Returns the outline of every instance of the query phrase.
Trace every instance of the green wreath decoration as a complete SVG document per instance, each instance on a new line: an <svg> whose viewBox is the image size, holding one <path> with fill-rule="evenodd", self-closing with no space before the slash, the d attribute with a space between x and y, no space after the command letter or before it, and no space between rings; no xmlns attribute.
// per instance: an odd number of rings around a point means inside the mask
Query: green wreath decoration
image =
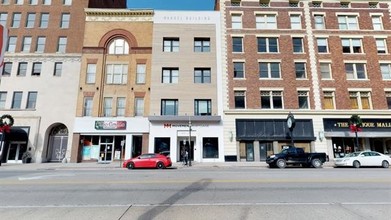
<svg viewBox="0 0 391 220"><path fill-rule="evenodd" d="M353 114L350 119L350 123L351 125L353 124L357 125L355 126L360 128L361 126L362 128L362 119L357 114Z"/></svg>
<svg viewBox="0 0 391 220"><path fill-rule="evenodd" d="M8 114L4 114L6 115L2 115L0 118L0 126L3 127L1 126L6 126L6 125L10 127L13 126L14 122L14 118L10 115Z"/></svg>

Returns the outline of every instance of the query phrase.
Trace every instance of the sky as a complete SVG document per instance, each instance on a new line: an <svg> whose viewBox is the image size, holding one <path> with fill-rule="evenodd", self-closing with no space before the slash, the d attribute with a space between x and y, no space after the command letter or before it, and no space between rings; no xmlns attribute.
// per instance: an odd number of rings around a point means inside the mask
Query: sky
<svg viewBox="0 0 391 220"><path fill-rule="evenodd" d="M213 10L214 8L214 1L216 0L127 0L127 7L129 8L146 9L167 10Z"/></svg>

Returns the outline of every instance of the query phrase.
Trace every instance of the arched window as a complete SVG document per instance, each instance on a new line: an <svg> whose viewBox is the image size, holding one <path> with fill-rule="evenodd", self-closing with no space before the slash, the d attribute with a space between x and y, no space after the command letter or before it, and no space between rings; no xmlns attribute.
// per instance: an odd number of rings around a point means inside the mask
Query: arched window
<svg viewBox="0 0 391 220"><path fill-rule="evenodd" d="M129 54L129 45L125 40L121 38L117 38L112 41L109 46L109 54Z"/></svg>

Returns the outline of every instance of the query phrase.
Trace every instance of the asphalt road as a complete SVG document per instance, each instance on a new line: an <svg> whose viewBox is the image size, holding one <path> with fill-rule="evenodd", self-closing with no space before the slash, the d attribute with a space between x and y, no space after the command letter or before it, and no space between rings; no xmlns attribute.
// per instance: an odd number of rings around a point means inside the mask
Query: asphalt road
<svg viewBox="0 0 391 220"><path fill-rule="evenodd" d="M136 170L117 169L107 170L0 170L0 219L106 219L225 219L372 219L391 219L391 169L373 168L351 169L340 168L306 169L299 168L277 169L260 169L256 167L231 167L227 168L201 167L196 169Z"/></svg>

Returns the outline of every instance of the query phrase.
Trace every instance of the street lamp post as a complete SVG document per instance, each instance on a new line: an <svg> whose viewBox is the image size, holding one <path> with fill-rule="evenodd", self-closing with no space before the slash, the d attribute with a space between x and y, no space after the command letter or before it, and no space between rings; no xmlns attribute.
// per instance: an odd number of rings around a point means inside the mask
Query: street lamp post
<svg viewBox="0 0 391 220"><path fill-rule="evenodd" d="M188 158L189 162L189 166L192 166L191 161L191 132L192 128L191 130L191 124L192 126L190 117L189 115L189 153Z"/></svg>
<svg viewBox="0 0 391 220"><path fill-rule="evenodd" d="M293 130L295 126L295 120L294 116L290 111L287 118L287 125L290 131L291 141L291 145L294 146L293 134Z"/></svg>

